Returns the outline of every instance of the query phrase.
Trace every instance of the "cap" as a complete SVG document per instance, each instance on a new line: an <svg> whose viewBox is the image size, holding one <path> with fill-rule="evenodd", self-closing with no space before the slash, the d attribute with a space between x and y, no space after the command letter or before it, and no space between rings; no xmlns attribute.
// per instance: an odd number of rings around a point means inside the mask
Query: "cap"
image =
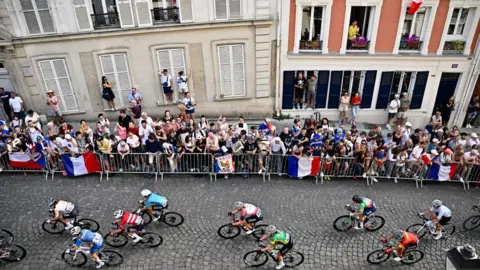
<svg viewBox="0 0 480 270"><path fill-rule="evenodd" d="M403 92L402 95L404 95L404 96L409 94L407 92Z"/></svg>
<svg viewBox="0 0 480 270"><path fill-rule="evenodd" d="M71 139L72 138L70 134L65 134L65 139Z"/></svg>
<svg viewBox="0 0 480 270"><path fill-rule="evenodd" d="M53 93L55 92L51 89L48 89L46 93L49 94L49 93Z"/></svg>
<svg viewBox="0 0 480 270"><path fill-rule="evenodd" d="M399 94L395 94L395 98L399 98Z"/></svg>
<svg viewBox="0 0 480 270"><path fill-rule="evenodd" d="M439 129L438 128L437 133L443 133L445 131L443 129Z"/></svg>
<svg viewBox="0 0 480 270"><path fill-rule="evenodd" d="M470 136L470 137L477 138L478 138L478 135L476 133L472 133Z"/></svg>
<svg viewBox="0 0 480 270"><path fill-rule="evenodd" d="M435 150L431 150L430 153L434 155L439 155L439 153Z"/></svg>
<svg viewBox="0 0 480 270"><path fill-rule="evenodd" d="M275 137L274 140L277 141L281 141L281 138L279 137Z"/></svg>
<svg viewBox="0 0 480 270"><path fill-rule="evenodd" d="M266 118L265 121L267 122L271 122L271 119L270 118Z"/></svg>
<svg viewBox="0 0 480 270"><path fill-rule="evenodd" d="M451 149L447 148L444 152L445 154L449 155L453 153Z"/></svg>
<svg viewBox="0 0 480 270"><path fill-rule="evenodd" d="M440 141L436 138L435 138L431 141L434 143L438 143Z"/></svg>
<svg viewBox="0 0 480 270"><path fill-rule="evenodd" d="M412 127L412 124L410 122L406 122L405 125L405 126Z"/></svg>
<svg viewBox="0 0 480 270"><path fill-rule="evenodd" d="M146 112L142 112L141 116L142 115L143 116L147 116L147 113Z"/></svg>

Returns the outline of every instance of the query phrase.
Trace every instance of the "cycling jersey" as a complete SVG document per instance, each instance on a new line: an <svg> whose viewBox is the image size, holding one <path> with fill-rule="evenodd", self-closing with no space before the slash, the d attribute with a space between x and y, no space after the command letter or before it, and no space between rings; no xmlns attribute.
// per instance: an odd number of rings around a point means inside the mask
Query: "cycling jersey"
<svg viewBox="0 0 480 270"><path fill-rule="evenodd" d="M56 210L61 213L65 214L69 214L74 208L75 207L73 203L68 202L64 201L59 201L55 206L55 210Z"/></svg>
<svg viewBox="0 0 480 270"><path fill-rule="evenodd" d="M159 205L165 207L167 204L167 198L163 196L159 195L155 193L151 193L148 198L145 202L145 206L148 207L151 205Z"/></svg>
<svg viewBox="0 0 480 270"><path fill-rule="evenodd" d="M359 205L359 208L361 212L364 212L366 208L367 209L374 208L375 206L374 202L371 199L367 198L362 198L362 200Z"/></svg>
<svg viewBox="0 0 480 270"><path fill-rule="evenodd" d="M437 217L437 219L441 220L443 218L441 217L449 218L453 215L452 214L451 210L447 207L443 205L442 205L437 209L436 209L433 207L429 210L435 213Z"/></svg>
<svg viewBox="0 0 480 270"><path fill-rule="evenodd" d="M119 229L123 229L125 225L130 225L135 226L139 225L143 223L143 218L138 215L126 212L124 212L120 224Z"/></svg>
<svg viewBox="0 0 480 270"><path fill-rule="evenodd" d="M258 212L261 216L261 212L260 208L257 207L251 204L245 203L244 206L241 211L240 214L242 218L246 218L254 216L256 216Z"/></svg>
<svg viewBox="0 0 480 270"><path fill-rule="evenodd" d="M281 231L277 231L277 232L273 234L270 238L270 243L273 247L274 250L276 250L280 249L279 245L283 245L281 246L287 245L290 241L290 236L288 233Z"/></svg>
<svg viewBox="0 0 480 270"><path fill-rule="evenodd" d="M417 244L419 239L418 239L417 235L414 234L409 232L403 232L404 234L404 236L400 244L401 245L405 247L410 244L411 245L415 245Z"/></svg>
<svg viewBox="0 0 480 270"><path fill-rule="evenodd" d="M92 232L88 230L84 229L83 229L80 234L78 238L76 240L75 244L78 248L83 243L91 243L93 244L90 250L91 255L92 254L96 253L102 248L103 244L103 238L101 234Z"/></svg>

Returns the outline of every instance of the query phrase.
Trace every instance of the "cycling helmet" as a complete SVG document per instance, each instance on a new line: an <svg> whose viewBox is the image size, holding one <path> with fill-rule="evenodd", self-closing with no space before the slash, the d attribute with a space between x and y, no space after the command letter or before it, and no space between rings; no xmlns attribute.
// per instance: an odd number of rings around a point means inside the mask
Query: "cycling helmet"
<svg viewBox="0 0 480 270"><path fill-rule="evenodd" d="M144 197L145 197L149 196L152 192L150 190L146 189L145 189L141 191L141 195Z"/></svg>
<svg viewBox="0 0 480 270"><path fill-rule="evenodd" d="M47 207L50 207L54 204L56 200L54 198L50 198L48 201L47 205L49 206Z"/></svg>
<svg viewBox="0 0 480 270"><path fill-rule="evenodd" d="M404 235L404 232L400 230L396 231L394 233L395 238L399 240L403 239Z"/></svg>
<svg viewBox="0 0 480 270"><path fill-rule="evenodd" d="M117 219L122 217L124 213L122 210L116 210L114 213L114 217L117 218Z"/></svg>
<svg viewBox="0 0 480 270"><path fill-rule="evenodd" d="M81 228L78 226L76 226L74 227L70 230L71 235L72 234L73 235L77 235L81 232Z"/></svg>
<svg viewBox="0 0 480 270"><path fill-rule="evenodd" d="M244 204L242 202L238 201L234 203L234 208L237 209L242 209Z"/></svg>
<svg viewBox="0 0 480 270"><path fill-rule="evenodd" d="M437 199L432 202L433 206L438 207L442 206L442 201L441 201Z"/></svg>
<svg viewBox="0 0 480 270"><path fill-rule="evenodd" d="M355 195L352 197L352 201L357 202L355 203L359 203L363 200L362 199L359 195Z"/></svg>
<svg viewBox="0 0 480 270"><path fill-rule="evenodd" d="M265 230L265 233L270 234L276 233L277 232L277 228L273 225L269 225Z"/></svg>

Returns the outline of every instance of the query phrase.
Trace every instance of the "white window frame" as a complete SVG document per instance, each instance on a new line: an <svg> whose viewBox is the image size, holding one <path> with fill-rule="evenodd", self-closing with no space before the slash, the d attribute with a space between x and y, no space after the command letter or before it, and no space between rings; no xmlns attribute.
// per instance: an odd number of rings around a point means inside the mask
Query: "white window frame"
<svg viewBox="0 0 480 270"><path fill-rule="evenodd" d="M310 20L309 25L309 41L312 41L312 28L314 23L315 17L314 19L315 10L316 8L320 8L322 9L321 14L321 26L322 24L320 31L320 39L323 43L323 31L325 20L324 21L325 11L325 6L303 6L302 9L302 16L303 16L303 9L309 7L311 8ZM302 51L306 51L310 52L313 50L300 50ZM301 22L300 25L301 31L303 27L302 28ZM299 40L296 42L300 42L300 38ZM302 17L302 21L303 21L303 17ZM302 34L301 32L300 35Z"/></svg>
<svg viewBox="0 0 480 270"><path fill-rule="evenodd" d="M72 84L67 65L65 59L50 59L48 60L42 60L37 62L39 70L42 75L43 81L46 89L48 90L48 86L46 82L45 76L43 72L43 70L40 65L42 63L49 63L51 67L55 82L57 86L58 95L56 96L60 98L61 105L60 108L63 112L69 113L67 112L78 112L79 110L79 105L75 95L75 92ZM68 79L68 81L72 90L72 96L76 105L76 109L72 110L68 110L66 106L66 101L65 103L64 95L60 86L59 79L66 79L64 78ZM65 68L67 77L58 77L57 73L53 64L54 61L62 61ZM63 106L64 109L62 109L62 104Z"/></svg>
<svg viewBox="0 0 480 270"><path fill-rule="evenodd" d="M342 74L342 86L341 84L342 94L343 92L343 88L344 78L345 72L351 72L350 78L349 81L348 91L347 91L350 97L353 92L353 84L354 80L355 72L361 72L360 74L360 78L358 92L361 97L363 93L364 82L365 82L366 71L364 70L344 70Z"/></svg>
<svg viewBox="0 0 480 270"><path fill-rule="evenodd" d="M400 95L401 97L402 85L403 87L403 82L406 76L406 73L410 72L412 73L409 84L407 92L409 97L411 97L413 92L414 87L418 71L405 71L395 70L397 71L393 71L395 76L395 72L401 72L401 74L399 84L397 90L396 88L396 92L392 92L393 83L393 79L394 77L392 77L392 84L390 88L390 92L389 94L395 93Z"/></svg>
<svg viewBox="0 0 480 270"><path fill-rule="evenodd" d="M219 71L220 93L224 98L228 98L245 97L247 93L246 92L246 83L245 60L245 48L244 44L227 44L225 45L218 45L217 48L218 65ZM242 54L243 74L243 94L239 95L235 95L234 82L234 71L233 52L232 47L234 46L241 46L242 50ZM225 95L225 94L222 87L222 74L221 67L220 48L223 47L228 47L229 51L230 61L230 79L232 90L231 95Z"/></svg>
<svg viewBox="0 0 480 270"><path fill-rule="evenodd" d="M52 33L56 33L56 29L54 20L51 12L50 7L49 1L46 0L47 4L47 9L38 9L35 0L30 0L32 3L33 10L28 9L24 9L22 8L20 3L19 3L21 10L22 15L24 20L27 31L30 35L39 35ZM40 31L40 33L30 33L30 29L28 28L28 24L25 17L25 11L29 12L30 11L34 11L35 15ZM39 11L44 11L46 10L49 12L51 20L52 20L53 30L52 32L45 32L40 18Z"/></svg>
<svg viewBox="0 0 480 270"><path fill-rule="evenodd" d="M173 64L173 51L182 51L182 55L183 55L182 59L183 61L184 73L186 73L187 66L186 64L185 55L186 53L184 48L164 48L160 49L156 49L156 56L158 67L160 73L163 69L167 69L169 74L173 77L172 78L173 83L172 88L177 99L180 99L178 89L177 81L176 80L176 76L179 74L174 74L173 70L174 71L175 67ZM170 65L169 67L162 67L160 61L159 53L161 52L164 51L168 52ZM186 74L187 76L191 76L191 74ZM165 99L165 94L164 97Z"/></svg>
<svg viewBox="0 0 480 270"><path fill-rule="evenodd" d="M302 28L302 24L303 8L308 7L322 7L322 27L321 31L322 49L317 52L324 54L328 53L328 48L329 34L331 13L333 2L333 0L297 0L296 11L296 17L295 34L294 32L295 38L293 53L299 53L299 42L301 38ZM312 50L307 50L310 52Z"/></svg>
<svg viewBox="0 0 480 270"><path fill-rule="evenodd" d="M243 18L243 5L245 0L241 0L240 5L240 18L230 18L230 0L222 0L226 2L226 17L225 19L221 18L217 18L216 7L216 2L217 1L213 0L214 7L213 9L215 20L219 21L234 20L238 20ZM193 6L193 3L192 4Z"/></svg>
<svg viewBox="0 0 480 270"><path fill-rule="evenodd" d="M117 101L117 106L124 107L128 106L126 105L128 104L124 104L122 89L119 88L119 81L118 73L119 73L117 69L114 55L124 55L125 59L125 61L126 71L122 73L127 73L129 79L129 83L130 87L132 85L128 62L127 54L125 53L110 53L108 54L102 54L98 55L102 72L104 74L101 76L109 76L113 75L115 78L115 88L116 88L114 93L120 101L119 105ZM110 57L112 61L112 65L114 72L112 73L104 73L104 69L101 57L105 57L103 56L108 56Z"/></svg>
<svg viewBox="0 0 480 270"><path fill-rule="evenodd" d="M448 28L450 27L447 27L447 38L452 38L458 40L465 40L466 38L466 33L464 32L468 32L469 28L467 25L467 22L469 18L471 10L468 8L463 8L459 7L461 8L454 8L452 12L452 16L450 16L450 20L448 22L447 26L450 26L453 18L453 14L456 9L458 9L459 10L454 29L453 34L448 34ZM464 9L468 10L466 19L465 20L464 28L463 29L463 33L459 35L457 34L456 33L458 29L461 17L462 14Z"/></svg>

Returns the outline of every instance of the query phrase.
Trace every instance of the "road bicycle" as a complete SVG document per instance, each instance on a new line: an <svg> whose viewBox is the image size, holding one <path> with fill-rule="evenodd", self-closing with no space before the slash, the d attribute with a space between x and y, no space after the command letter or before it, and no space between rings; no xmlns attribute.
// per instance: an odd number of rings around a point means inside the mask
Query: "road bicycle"
<svg viewBox="0 0 480 270"><path fill-rule="evenodd" d="M333 223L334 229L341 232L345 232L351 229L356 223L360 222L358 218L353 216L347 215L342 215L336 219ZM371 213L365 217L364 222L364 229L371 232L376 231L383 227L385 223L385 219L380 216L374 214L376 213ZM355 213L356 211L352 205L348 204L345 207L346 211L350 213Z"/></svg>
<svg viewBox="0 0 480 270"><path fill-rule="evenodd" d="M65 229L65 224L62 222L58 220L51 222L48 221L55 216L54 209L49 209L48 213L49 213L50 218L42 223L42 229L47 232L53 234L57 234L62 233ZM73 226L78 226L82 228L80 229L87 229L93 232L97 232L100 228L99 224L95 220L87 218L77 219L76 215L71 222ZM68 215L64 215L64 219L68 219L72 218L72 217Z"/></svg>
<svg viewBox="0 0 480 270"><path fill-rule="evenodd" d="M165 206L160 209L162 210L157 210L155 211L160 212L161 217L158 221L158 222L162 222L170 226L175 227L179 226L180 225L184 222L184 219L182 215L176 212L164 212L168 209L168 204L165 205ZM146 210L142 211L140 209L135 212L140 215L141 215L146 225L150 224L153 220L153 218L151 214ZM140 200L142 201L137 202L141 205L138 207L143 208L144 206L144 201Z"/></svg>
<svg viewBox="0 0 480 270"><path fill-rule="evenodd" d="M471 230L475 229L480 226L480 214L478 215L474 215L468 218L463 222L462 227L466 230ZM473 206L472 209L477 211L480 212L480 207L476 206Z"/></svg>
<svg viewBox="0 0 480 270"><path fill-rule="evenodd" d="M80 246L77 250L73 251L66 249L61 255L62 260L69 265L75 267L81 267L87 263L87 255L90 255L90 251L91 247L87 246ZM115 267L120 266L123 262L123 256L119 253L114 251L108 250L100 250L98 254L101 261L104 262L106 266L111 267ZM71 239L75 242L76 238Z"/></svg>
<svg viewBox="0 0 480 270"><path fill-rule="evenodd" d="M0 231L0 259L4 261L11 262L17 262L23 259L26 255L26 250L21 246L12 243L14 239L13 235L10 231L2 229Z"/></svg>
<svg viewBox="0 0 480 270"><path fill-rule="evenodd" d="M260 250L256 250L248 252L244 255L243 260L246 265L253 267L258 267L263 265L267 263L269 257L271 258L278 264L276 257L278 250L274 251L264 251ZM283 253L283 260L285 267L290 268L296 267L303 263L304 259L304 255L302 253L295 251L288 250ZM264 248L267 246L263 243L259 243L260 248Z"/></svg>
<svg viewBox="0 0 480 270"><path fill-rule="evenodd" d="M230 213L229 212L230 222L220 227L217 232L219 236L225 239L232 239L238 236L242 229L245 233L248 229L243 226L235 226L231 224L237 221L234 216ZM260 239L265 233L265 229L269 226L265 224L252 224L254 229L254 231L252 234L256 239Z"/></svg>
<svg viewBox="0 0 480 270"><path fill-rule="evenodd" d="M423 223L420 223L414 224L408 227L406 231L414 233L420 238L424 237L427 233L428 232L433 235L435 232L435 227L432 227L428 225L429 219L424 216L424 215L417 213L416 212L416 216L423 220ZM452 235L455 231L455 225L448 223L444 225L441 225L442 238L447 238Z"/></svg>
<svg viewBox="0 0 480 270"><path fill-rule="evenodd" d="M9 231L4 229L0 229L0 243L12 243L14 241L14 237L12 233Z"/></svg>
<svg viewBox="0 0 480 270"><path fill-rule="evenodd" d="M376 250L367 255L367 261L372 264L379 264L384 262L388 260L393 254L393 257L396 256L393 251L393 243L382 237L379 241L383 243L384 247L383 249ZM415 248L418 248L418 245L410 245L412 246L407 246L406 250L403 256L403 258L400 262L407 265L413 264L418 262L423 259L425 253Z"/></svg>
<svg viewBox="0 0 480 270"><path fill-rule="evenodd" d="M132 228L128 228L123 230L123 231L114 235L110 235L110 232L104 236L104 240L107 245L114 247L121 247L126 245L131 237L130 237L126 231L133 233L137 233L143 239L136 244L145 245L149 247L155 247L160 246L163 242L163 238L159 234L152 232L145 232L145 230L139 231ZM115 232L118 228L119 224L117 223L112 227Z"/></svg>

